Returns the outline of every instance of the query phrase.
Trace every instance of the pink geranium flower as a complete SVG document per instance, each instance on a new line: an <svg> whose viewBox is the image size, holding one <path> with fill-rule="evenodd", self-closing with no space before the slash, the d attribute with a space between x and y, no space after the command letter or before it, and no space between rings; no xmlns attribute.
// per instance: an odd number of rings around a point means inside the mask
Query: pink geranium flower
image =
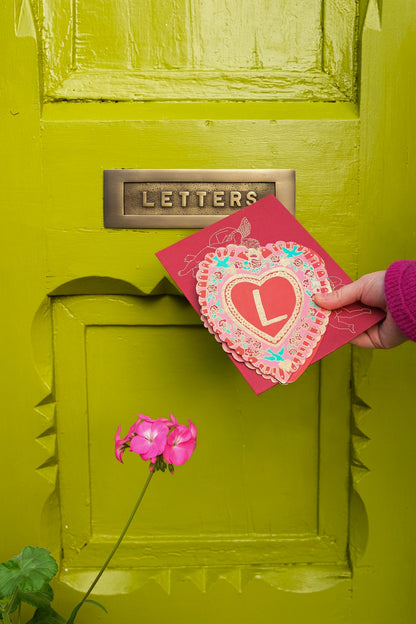
<svg viewBox="0 0 416 624"><path fill-rule="evenodd" d="M156 472L160 471L165 472L167 468L172 474L175 465L180 465L186 462L192 454L196 446L197 430L194 424L189 421L189 427L179 424L171 413L169 419L161 418L154 420L145 415L139 414L139 418L131 427L126 437L120 438L121 426L119 426L115 435L115 453L117 460L123 463L123 452L128 449L137 454L144 460L151 460L150 473L140 493L130 516L110 554L106 559L104 564L93 580L83 598L74 608L66 624L74 624L77 614L85 602L95 602L87 599L109 564L120 545L130 526L151 480Z"/></svg>
<svg viewBox="0 0 416 624"><path fill-rule="evenodd" d="M131 439L135 433L136 427L140 421L136 421L130 428L128 434L124 438L120 438L121 426L119 426L115 435L115 455L118 460L122 463L124 463L122 457L125 450L129 447Z"/></svg>
<svg viewBox="0 0 416 624"><path fill-rule="evenodd" d="M160 470L165 471L167 467L172 473L175 465L182 465L190 458L196 446L197 430L194 424L189 419L189 427L180 424L171 413L169 418L160 418L155 420L143 414L138 414L139 419L130 427L128 434L124 438L120 437L121 426L118 427L115 437L115 457L123 464L123 453L128 449L137 454L145 461L151 460L150 470Z"/></svg>
<svg viewBox="0 0 416 624"><path fill-rule="evenodd" d="M165 448L169 431L168 425L160 419L153 421L146 418L135 427L135 434L130 441L130 450L135 453L139 454L143 460L154 460L157 456L162 454Z"/></svg>
<svg viewBox="0 0 416 624"><path fill-rule="evenodd" d="M190 458L196 446L197 432L196 426L189 420L189 427L184 425L176 424L172 429L170 434L167 439L167 443L163 453L163 457L168 464L175 465L182 465Z"/></svg>

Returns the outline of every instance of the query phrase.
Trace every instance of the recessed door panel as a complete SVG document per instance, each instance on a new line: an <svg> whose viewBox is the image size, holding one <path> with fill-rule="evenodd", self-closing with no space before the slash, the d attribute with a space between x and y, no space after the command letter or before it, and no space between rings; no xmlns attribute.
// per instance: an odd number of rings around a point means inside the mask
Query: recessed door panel
<svg viewBox="0 0 416 624"><path fill-rule="evenodd" d="M184 299L176 297L80 297L57 298L54 303L56 377L58 406L62 527L65 566L69 569L96 565L110 540L116 540L145 478L149 467L131 452L126 453L124 467L115 460L113 438L119 424L125 433L141 412L155 418L173 413L182 422L194 421L199 431L198 448L188 464L177 468L174 476L158 473L124 545L120 549L117 561L119 567L175 569L185 566L262 566L273 569L283 564L325 563L348 568L346 553L348 517L348 410L341 408L342 419L335 421L327 409L322 409L320 395L325 384L337 382L345 393L347 384L342 378L348 358L337 355L330 380L324 366L318 364L309 368L296 384L274 388L257 397ZM335 443L338 455L336 466L327 464L328 450L332 458ZM337 493L328 491L328 478L337 485ZM183 547L180 558L176 555L178 541ZM84 504L78 506L80 487Z"/></svg>

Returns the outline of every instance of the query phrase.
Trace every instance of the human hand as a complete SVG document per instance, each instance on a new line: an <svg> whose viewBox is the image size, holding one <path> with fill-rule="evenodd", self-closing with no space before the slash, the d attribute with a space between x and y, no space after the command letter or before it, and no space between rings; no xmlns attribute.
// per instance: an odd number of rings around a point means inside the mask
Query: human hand
<svg viewBox="0 0 416 624"><path fill-rule="evenodd" d="M371 327L365 332L351 340L352 344L365 348L381 348L385 349L394 347L407 340L406 336L402 333L394 322L392 317L387 307L384 288L385 270L364 275L356 281L344 286L330 293L317 293L314 297L314 301L323 308L331 310L337 309L353 303L360 302L368 306L380 308L386 312L385 318L377 324Z"/></svg>

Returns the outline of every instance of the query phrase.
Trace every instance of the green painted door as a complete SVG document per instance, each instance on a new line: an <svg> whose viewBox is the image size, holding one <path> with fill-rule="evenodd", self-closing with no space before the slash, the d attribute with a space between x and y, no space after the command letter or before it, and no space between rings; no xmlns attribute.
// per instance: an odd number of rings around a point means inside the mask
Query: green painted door
<svg viewBox="0 0 416 624"><path fill-rule="evenodd" d="M113 437L119 423L125 433L139 412L158 417L173 413L182 423L192 418L199 430L198 448L191 461L172 476L157 474L126 539L94 593L109 610L108 616L87 604L78 621L136 623L149 618L185 623L281 621L290 624L304 620L324 624L407 624L414 619L415 516L412 441L415 430L411 381L415 373L415 345L406 344L392 353L363 353L347 346L311 367L297 382L256 397L167 276L154 253L190 233L183 230L110 230L103 227L103 171L110 168L207 169L294 168L297 175L297 217L352 277L415 254L416 220L411 205L416 178L412 80L416 49L416 10L411 0L384 1L383 16L376 1L301 0L297 2L137 0L110 2L18 0L5 6L1 29L4 49L2 119L4 165L2 247L4 262L4 461L14 462L12 478L5 466L2 524L8 537L0 549L3 561L30 543L50 548L61 565L55 587L57 610L68 615L112 546L147 475L147 466L130 454L122 467L113 456Z"/></svg>

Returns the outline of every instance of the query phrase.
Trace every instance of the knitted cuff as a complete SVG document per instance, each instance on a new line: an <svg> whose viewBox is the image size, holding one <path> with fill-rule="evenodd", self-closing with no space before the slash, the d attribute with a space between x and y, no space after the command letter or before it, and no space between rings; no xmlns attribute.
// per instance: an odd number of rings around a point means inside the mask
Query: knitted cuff
<svg viewBox="0 0 416 624"><path fill-rule="evenodd" d="M392 263L387 270L385 277L385 293L387 306L396 325L405 336L412 341L416 341L416 261L403 260Z"/></svg>

